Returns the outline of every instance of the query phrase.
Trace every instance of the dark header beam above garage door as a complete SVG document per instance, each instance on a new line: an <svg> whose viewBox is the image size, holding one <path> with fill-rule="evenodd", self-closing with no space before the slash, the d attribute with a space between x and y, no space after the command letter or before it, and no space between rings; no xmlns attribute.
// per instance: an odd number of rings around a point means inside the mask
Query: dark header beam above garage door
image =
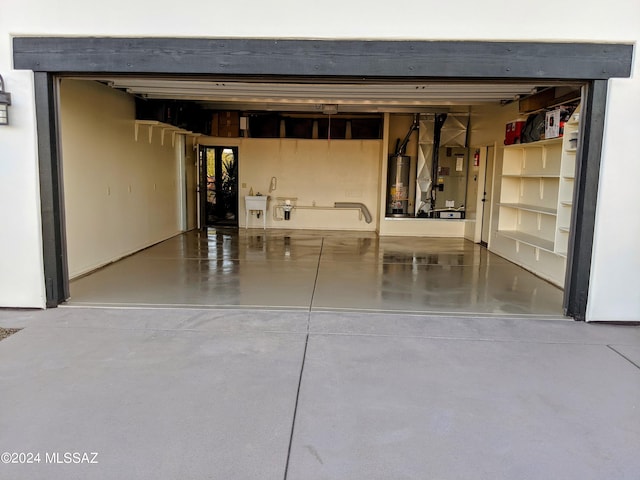
<svg viewBox="0 0 640 480"><path fill-rule="evenodd" d="M15 37L13 43L15 68L43 72L146 74L178 74L286 76L346 76L370 78L409 78L414 81L419 78L500 79L607 79L613 77L629 77L634 46L625 44L517 42L305 40L231 39L118 38Z"/></svg>

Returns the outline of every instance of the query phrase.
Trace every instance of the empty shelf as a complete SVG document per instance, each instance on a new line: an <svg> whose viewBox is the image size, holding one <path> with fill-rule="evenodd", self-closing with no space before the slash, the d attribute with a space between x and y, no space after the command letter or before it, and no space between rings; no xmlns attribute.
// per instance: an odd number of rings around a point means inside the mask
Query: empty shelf
<svg viewBox="0 0 640 480"><path fill-rule="evenodd" d="M549 240L544 239L531 234L513 230L499 230L497 233L503 236L532 246L538 248L551 252L554 252L554 242Z"/></svg>
<svg viewBox="0 0 640 480"><path fill-rule="evenodd" d="M557 215L557 210L554 208L545 207L533 205L516 203L499 203L500 206L538 213L550 215Z"/></svg>

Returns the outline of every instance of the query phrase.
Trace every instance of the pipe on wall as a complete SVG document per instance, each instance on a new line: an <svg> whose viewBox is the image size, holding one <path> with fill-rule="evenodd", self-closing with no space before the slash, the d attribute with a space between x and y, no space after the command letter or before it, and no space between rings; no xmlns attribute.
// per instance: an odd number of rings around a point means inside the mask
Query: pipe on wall
<svg viewBox="0 0 640 480"><path fill-rule="evenodd" d="M365 219L366 223L372 223L372 217L367 207L363 203L353 202L335 202L334 204L335 208L353 208L360 209Z"/></svg>

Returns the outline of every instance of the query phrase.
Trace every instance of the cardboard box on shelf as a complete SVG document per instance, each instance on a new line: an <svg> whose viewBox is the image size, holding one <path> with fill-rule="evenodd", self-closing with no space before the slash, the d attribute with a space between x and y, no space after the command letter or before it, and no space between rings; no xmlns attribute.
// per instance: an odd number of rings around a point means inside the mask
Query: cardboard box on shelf
<svg viewBox="0 0 640 480"><path fill-rule="evenodd" d="M555 138L563 136L565 123L573 121L577 122L579 118L579 113L577 114L578 118L573 118L574 111L576 110L576 106L572 104L560 106L546 112L545 133L545 138Z"/></svg>
<svg viewBox="0 0 640 480"><path fill-rule="evenodd" d="M545 133L545 139L557 138L562 135L563 128L562 130L563 125L561 125L561 109L555 109L550 111L546 112Z"/></svg>

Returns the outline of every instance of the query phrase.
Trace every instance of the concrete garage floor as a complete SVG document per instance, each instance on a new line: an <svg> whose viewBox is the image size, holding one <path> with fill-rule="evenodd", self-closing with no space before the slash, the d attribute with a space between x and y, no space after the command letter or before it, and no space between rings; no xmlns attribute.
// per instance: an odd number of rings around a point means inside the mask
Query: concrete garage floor
<svg viewBox="0 0 640 480"><path fill-rule="evenodd" d="M320 311L333 310L422 313L514 315L562 318L562 290L477 245L462 239L379 237L372 233L308 231L212 229L207 233L195 231L175 237L72 282L70 306L158 306L280 308Z"/></svg>
<svg viewBox="0 0 640 480"><path fill-rule="evenodd" d="M40 454L40 464L0 464L0 479L23 480L118 479L348 479L629 480L637 480L640 469L640 331L637 327L587 324L564 320L342 312L240 309L75 308L34 311L0 311L0 326L24 328L0 342L0 452ZM64 464L65 453L85 453L98 464Z"/></svg>

